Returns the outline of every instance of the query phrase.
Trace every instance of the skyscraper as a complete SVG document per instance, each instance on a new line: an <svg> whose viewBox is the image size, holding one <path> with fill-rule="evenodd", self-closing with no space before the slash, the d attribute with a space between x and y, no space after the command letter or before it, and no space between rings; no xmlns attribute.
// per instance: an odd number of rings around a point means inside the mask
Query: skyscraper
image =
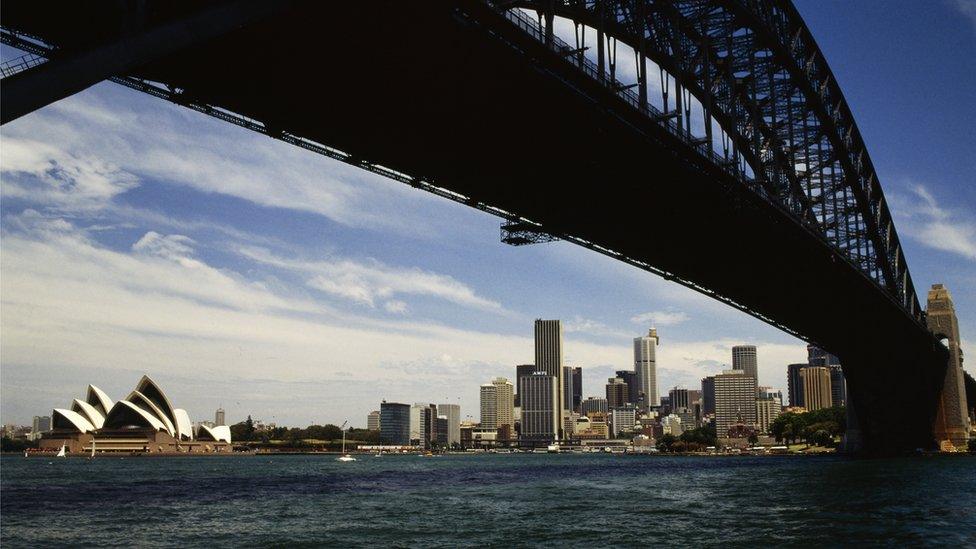
<svg viewBox="0 0 976 549"><path fill-rule="evenodd" d="M608 379L606 386L606 398L609 409L622 407L629 402L628 388L626 383L622 378L615 377Z"/></svg>
<svg viewBox="0 0 976 549"><path fill-rule="evenodd" d="M624 433L631 433L634 429L636 422L636 410L631 404L623 407L612 408L610 413L612 436L616 437Z"/></svg>
<svg viewBox="0 0 976 549"><path fill-rule="evenodd" d="M40 434L51 430L51 416L33 416L32 427L31 433L33 437L38 438Z"/></svg>
<svg viewBox="0 0 976 549"><path fill-rule="evenodd" d="M733 369L725 370L721 374L714 376L716 409L715 416L716 432L718 437L723 438L728 436L729 427L739 423L753 427L756 423L756 385L754 377L746 375L743 370Z"/></svg>
<svg viewBox="0 0 976 549"><path fill-rule="evenodd" d="M659 398L657 386L656 355L656 347L660 342L655 328L650 328L647 336L634 338L634 370L637 376L638 394L635 400L640 399L642 409L659 405Z"/></svg>
<svg viewBox="0 0 976 549"><path fill-rule="evenodd" d="M410 418L411 406L407 404L395 403L382 401L380 411L380 421L381 439L385 444L400 445L410 445Z"/></svg>
<svg viewBox="0 0 976 549"><path fill-rule="evenodd" d="M537 370L534 364L516 365L516 373L515 388L516 392L515 399L515 406L521 406L520 397L517 392L520 385L521 378L530 375Z"/></svg>
<svg viewBox="0 0 976 549"><path fill-rule="evenodd" d="M379 410L369 412L367 419L367 430L372 431L380 431L380 424L381 414Z"/></svg>
<svg viewBox="0 0 976 549"><path fill-rule="evenodd" d="M757 350L755 346L751 345L732 346L732 368L736 370L740 370L744 371L745 375L753 377L758 385L758 371Z"/></svg>
<svg viewBox="0 0 976 549"><path fill-rule="evenodd" d="M825 350L814 345L807 345L808 357L808 364L811 366L825 366L840 365L840 361L838 357L825 351Z"/></svg>
<svg viewBox="0 0 976 549"><path fill-rule="evenodd" d="M846 406L846 394L847 392L846 379L840 364L827 366L830 372L831 386L832 402L834 406Z"/></svg>
<svg viewBox="0 0 976 549"><path fill-rule="evenodd" d="M226 425L225 418L225 412L223 408L218 408L215 413L215 426L221 426Z"/></svg>
<svg viewBox="0 0 976 549"><path fill-rule="evenodd" d="M563 365L562 334L561 320L548 320L536 319L535 324L535 365L537 370L552 376L556 379L556 385L558 394L554 405L554 413L557 423L557 437L561 439L561 432L564 421L564 411L567 407L563 401L564 374Z"/></svg>
<svg viewBox="0 0 976 549"><path fill-rule="evenodd" d="M809 365L805 363L797 363L788 365L788 371L787 373L789 405L793 407L805 407L805 403L803 387L803 382L800 374L803 369L808 367Z"/></svg>
<svg viewBox="0 0 976 549"><path fill-rule="evenodd" d="M450 447L456 444L460 444L460 406L457 404L437 404L437 415L445 417L447 422L447 443Z"/></svg>
<svg viewBox="0 0 976 549"><path fill-rule="evenodd" d="M672 409L677 409L681 408L692 409L695 403L700 403L702 395L700 391L675 387L669 391L669 399Z"/></svg>
<svg viewBox="0 0 976 549"><path fill-rule="evenodd" d="M514 392L512 383L504 377L492 379L492 382L481 386L481 396L480 400L481 412L481 428L486 429L503 429L507 427L510 433L514 433Z"/></svg>
<svg viewBox="0 0 976 549"><path fill-rule="evenodd" d="M562 400L564 408L562 413L564 420L572 410L573 395L575 391L574 386L573 368L565 365L563 368L563 391Z"/></svg>
<svg viewBox="0 0 976 549"><path fill-rule="evenodd" d="M572 411L579 413L582 400L582 367L572 367L573 389L571 407Z"/></svg>
<svg viewBox="0 0 976 549"><path fill-rule="evenodd" d="M757 429L763 433L768 433L771 424L780 414L782 409L781 404L781 400L771 397L771 393L767 393L756 399Z"/></svg>
<svg viewBox="0 0 976 549"><path fill-rule="evenodd" d="M702 391L702 413L705 415L710 415L715 413L715 380L714 376L709 376L701 379Z"/></svg>
<svg viewBox="0 0 976 549"><path fill-rule="evenodd" d="M809 412L825 408L829 408L833 405L832 401L831 380L830 371L827 367L815 366L807 366L800 371L800 376L802 381L805 406Z"/></svg>
<svg viewBox="0 0 976 549"><path fill-rule="evenodd" d="M628 402L636 404L637 402L640 391L637 379L637 372L630 370L619 370L615 372L617 377L624 380L628 387Z"/></svg>
<svg viewBox="0 0 976 549"><path fill-rule="evenodd" d="M521 438L527 441L543 443L548 443L557 439L560 427L559 418L556 407L560 392L557 377L541 372L537 372L531 375L523 377L520 382L519 392L522 396Z"/></svg>

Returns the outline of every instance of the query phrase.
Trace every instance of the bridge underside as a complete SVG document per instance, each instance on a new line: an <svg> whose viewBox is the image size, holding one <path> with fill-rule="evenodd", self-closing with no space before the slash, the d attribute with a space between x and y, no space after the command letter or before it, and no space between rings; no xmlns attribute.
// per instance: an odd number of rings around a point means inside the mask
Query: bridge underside
<svg viewBox="0 0 976 549"><path fill-rule="evenodd" d="M888 296L826 244L716 166L691 153L686 146L608 91L478 3L463 4L463 10L450 3L328 3L285 13L143 66L132 75L184 89L187 97L242 114L271 126L342 150L541 223L548 233L580 237L708 288L770 318L841 357L861 436L859 449L868 452L893 452L933 446L932 425L947 353ZM53 43L71 43L86 21L74 19L71 27L47 28L44 20L17 19L5 12L5 24L41 35Z"/></svg>

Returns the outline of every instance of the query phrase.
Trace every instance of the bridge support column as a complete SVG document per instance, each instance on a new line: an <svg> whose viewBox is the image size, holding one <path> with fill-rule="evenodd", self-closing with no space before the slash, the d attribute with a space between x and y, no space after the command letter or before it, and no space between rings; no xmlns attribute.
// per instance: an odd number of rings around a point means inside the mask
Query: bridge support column
<svg viewBox="0 0 976 549"><path fill-rule="evenodd" d="M958 451L965 450L968 444L969 430L968 406L965 390L959 336L958 323L950 293L942 284L934 284L928 293L927 308L927 323L930 330L938 337L945 340L949 353L938 401L938 406L934 426L934 434L937 442L943 451Z"/></svg>

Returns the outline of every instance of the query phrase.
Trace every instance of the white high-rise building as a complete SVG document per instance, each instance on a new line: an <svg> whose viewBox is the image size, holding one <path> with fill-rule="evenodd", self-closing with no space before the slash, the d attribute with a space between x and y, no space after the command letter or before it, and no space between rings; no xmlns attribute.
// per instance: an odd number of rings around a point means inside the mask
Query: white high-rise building
<svg viewBox="0 0 976 549"><path fill-rule="evenodd" d="M482 429L499 429L508 425L510 437L514 432L514 388L512 383L504 377L494 378L491 383L483 384L480 391L481 425Z"/></svg>
<svg viewBox="0 0 976 549"><path fill-rule="evenodd" d="M380 411L376 410L370 412L367 416L367 430L374 431L380 431L380 419L381 415Z"/></svg>
<svg viewBox="0 0 976 549"><path fill-rule="evenodd" d="M438 416L445 416L448 422L447 435L447 442L449 446L456 444L460 444L460 406L457 404L437 404L437 412Z"/></svg>
<svg viewBox="0 0 976 549"><path fill-rule="evenodd" d="M651 327L647 336L634 338L634 369L637 377L638 397L644 410L652 406L658 406L660 403L657 384L656 355L656 346L660 343L656 330Z"/></svg>
<svg viewBox="0 0 976 549"><path fill-rule="evenodd" d="M535 324L535 370L540 371L555 378L558 391L557 399L554 405L554 415L557 421L558 429L561 432L570 403L564 403L565 397L565 374L563 360L561 320L548 320L536 319ZM562 432L556 436L561 439Z"/></svg>

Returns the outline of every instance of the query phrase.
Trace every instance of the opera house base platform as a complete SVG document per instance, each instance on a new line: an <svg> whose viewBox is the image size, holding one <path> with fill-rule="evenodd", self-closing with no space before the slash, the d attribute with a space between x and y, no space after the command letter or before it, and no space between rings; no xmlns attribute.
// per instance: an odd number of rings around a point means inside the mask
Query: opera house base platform
<svg viewBox="0 0 976 549"><path fill-rule="evenodd" d="M117 453L118 454L146 453L159 454L193 454L232 453L232 444L223 441L179 440L164 432L155 432L147 430L143 432L126 431L114 433L80 434L59 434L54 432L46 433L39 443L39 451L44 452L56 452L64 445L67 453L76 454L91 455L93 439L96 455Z"/></svg>

